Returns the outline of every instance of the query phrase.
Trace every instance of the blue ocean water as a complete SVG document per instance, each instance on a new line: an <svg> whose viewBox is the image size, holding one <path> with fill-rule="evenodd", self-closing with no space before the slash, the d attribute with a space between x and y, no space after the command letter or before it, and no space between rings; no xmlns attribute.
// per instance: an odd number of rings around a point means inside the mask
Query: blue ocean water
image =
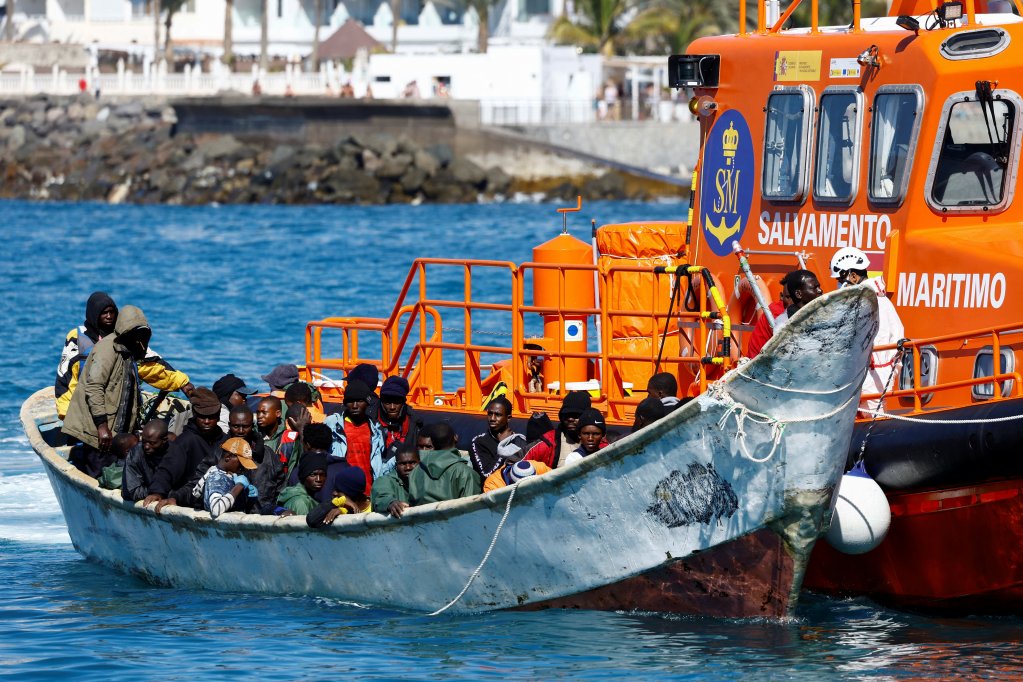
<svg viewBox="0 0 1023 682"><path fill-rule="evenodd" d="M110 207L105 205L0 203L6 235L0 255L0 276L7 298L8 331L0 356L0 677L31 679L66 677L79 680L244 678L273 679L325 679L343 675L380 679L622 678L733 679L749 676L786 679L853 678L1018 678L1023 667L1023 618L930 618L885 609L869 601L805 596L797 619L782 623L641 614L563 611L430 618L308 597L266 597L244 594L244 566L238 566L238 594L158 588L85 561L73 550L48 482L19 427L18 410L25 397L52 381L65 332L81 321L89 292L104 288L120 303L140 305L154 329L153 346L202 385L231 370L254 383L271 365L303 358L305 322L334 314L386 315L414 257L460 257L526 261L531 247L559 233L561 222L552 205L349 207ZM681 219L685 204L592 203L571 223L573 234L588 240L590 220Z"/></svg>

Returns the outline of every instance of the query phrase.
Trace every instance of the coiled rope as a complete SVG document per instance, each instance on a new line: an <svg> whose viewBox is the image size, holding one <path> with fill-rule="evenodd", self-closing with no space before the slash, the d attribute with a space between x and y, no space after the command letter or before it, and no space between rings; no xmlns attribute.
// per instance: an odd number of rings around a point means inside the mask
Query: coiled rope
<svg viewBox="0 0 1023 682"><path fill-rule="evenodd" d="M521 479L511 486L511 491L509 495L504 513L500 521L495 530L493 538L480 563L470 576L466 584L457 596L440 609L428 614L431 617L440 615L453 606L461 599L478 576L489 559L504 525L509 515L512 503L516 493L518 485L521 483Z"/></svg>
<svg viewBox="0 0 1023 682"><path fill-rule="evenodd" d="M718 423L718 428L723 430L729 417L734 416L736 423L736 438L741 455L753 463L762 464L772 459L780 444L787 424L807 423L827 419L838 414L859 398L859 392L853 392L847 400L834 409L824 414L807 417L798 417L781 420L753 410L743 404L738 402L727 393L723 381L708 386L707 394L724 404L725 411ZM772 445L770 452L764 458L758 458L750 454L746 446L745 424L747 419L763 426L770 425ZM814 394L807 390L806 394Z"/></svg>

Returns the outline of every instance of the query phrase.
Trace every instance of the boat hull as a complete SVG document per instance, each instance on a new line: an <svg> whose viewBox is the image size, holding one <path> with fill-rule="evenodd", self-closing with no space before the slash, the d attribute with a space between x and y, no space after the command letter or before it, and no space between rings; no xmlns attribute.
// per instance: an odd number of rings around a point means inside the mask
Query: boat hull
<svg viewBox="0 0 1023 682"><path fill-rule="evenodd" d="M60 426L52 412L52 392L41 390L22 407L22 419L34 449L40 455L65 517L73 544L84 556L158 584L274 594L309 594L408 610L433 611L459 594L486 554L486 567L451 608L468 612L541 604L634 580L634 596L605 602L605 608L656 607L656 585L674 584L678 561L720 547L722 563L742 561L745 538L775 534L780 544L773 570L785 575L774 583L787 592L773 613L794 609L810 549L827 525L852 433L852 423L877 314L876 299L867 289L840 291L813 302L769 343L761 357L729 374L712 390L654 424L573 465L480 496L412 508L400 520L372 513L342 517L329 529L309 529L303 517L267 517L229 513L212 520L207 513L169 506L161 513L122 501L118 492L101 490L45 441ZM700 604L677 597L678 610L688 603L701 612ZM730 615L762 615L735 608Z"/></svg>
<svg viewBox="0 0 1023 682"><path fill-rule="evenodd" d="M804 585L808 589L835 595L864 595L890 606L945 613L1020 613L1023 609L1023 479L1015 478L964 487L887 494L893 515L885 540L876 549L862 555L843 555L822 541L814 550Z"/></svg>

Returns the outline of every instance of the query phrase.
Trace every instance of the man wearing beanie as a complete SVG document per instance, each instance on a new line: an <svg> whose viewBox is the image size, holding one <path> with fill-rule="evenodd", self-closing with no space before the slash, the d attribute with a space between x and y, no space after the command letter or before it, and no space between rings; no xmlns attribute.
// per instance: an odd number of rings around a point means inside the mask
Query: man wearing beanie
<svg viewBox="0 0 1023 682"><path fill-rule="evenodd" d="M360 467L366 475L367 482L364 494L369 497L373 479L384 474L394 467L393 457L389 464L383 461L384 443L384 435L379 425L367 415L370 390L365 383L354 379L347 382L343 399L344 403L343 411L326 417L324 424L331 429L333 441L331 453L332 458L338 460L346 460L348 464Z"/></svg>
<svg viewBox="0 0 1023 682"><path fill-rule="evenodd" d="M382 458L384 462L390 462L405 443L416 444L420 425L412 408L407 403L407 396L410 390L408 381L404 377L394 376L386 379L380 389L380 398L368 406L367 411L368 416L380 429L383 434L385 447Z"/></svg>
<svg viewBox="0 0 1023 682"><path fill-rule="evenodd" d="M315 498L322 490L326 480L327 456L325 452L315 451L304 452L297 467L299 483L282 490L278 499L278 507L276 513L281 516L296 515L306 515L315 509L319 503Z"/></svg>
<svg viewBox="0 0 1023 682"><path fill-rule="evenodd" d="M521 459L521 450L526 444L525 438L515 433L509 425L512 408L510 401L501 395L490 401L486 407L488 429L473 438L469 450L470 462L482 482L509 460L498 452L502 444L506 451L512 453L515 459Z"/></svg>
<svg viewBox="0 0 1023 682"><path fill-rule="evenodd" d="M566 457L565 464L572 463L590 455L605 447L609 444L606 438L606 424L602 415L597 409L589 408L582 413L578 420L578 429L580 444L578 448Z"/></svg>
<svg viewBox="0 0 1023 682"><path fill-rule="evenodd" d="M330 489L330 493L326 495L328 489L325 485L321 494L322 502L313 510L307 514L307 524L312 528L321 528L330 525L341 515L366 513L370 511L370 500L363 493L366 484L364 472L359 468L349 465L342 469L334 479Z"/></svg>
<svg viewBox="0 0 1023 682"><path fill-rule="evenodd" d="M192 393L191 402L193 417L185 426L181 435L172 442L154 474L149 496L144 500L145 507L157 500L157 513L166 505L194 506L197 501L192 495L192 491L199 479L205 472L200 466L204 459L219 460L219 444L225 439L225 434L218 426L221 403L216 394L208 388L198 386Z"/></svg>
<svg viewBox="0 0 1023 682"><path fill-rule="evenodd" d="M591 407L590 395L584 391L571 391L565 397L559 413L559 424L557 428L549 431L542 436L540 440L529 448L525 456L526 460L542 462L553 469L563 465L568 455L578 447L579 443L578 421L581 414Z"/></svg>

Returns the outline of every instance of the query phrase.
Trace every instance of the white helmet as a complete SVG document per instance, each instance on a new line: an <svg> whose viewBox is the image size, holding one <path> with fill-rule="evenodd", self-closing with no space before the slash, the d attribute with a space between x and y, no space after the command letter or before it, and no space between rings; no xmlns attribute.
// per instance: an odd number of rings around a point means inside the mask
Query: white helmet
<svg viewBox="0 0 1023 682"><path fill-rule="evenodd" d="M843 247L836 252L831 260L831 265L832 277L840 280L842 272L850 270L867 270L869 264L869 260L866 254L862 251L853 247Z"/></svg>

